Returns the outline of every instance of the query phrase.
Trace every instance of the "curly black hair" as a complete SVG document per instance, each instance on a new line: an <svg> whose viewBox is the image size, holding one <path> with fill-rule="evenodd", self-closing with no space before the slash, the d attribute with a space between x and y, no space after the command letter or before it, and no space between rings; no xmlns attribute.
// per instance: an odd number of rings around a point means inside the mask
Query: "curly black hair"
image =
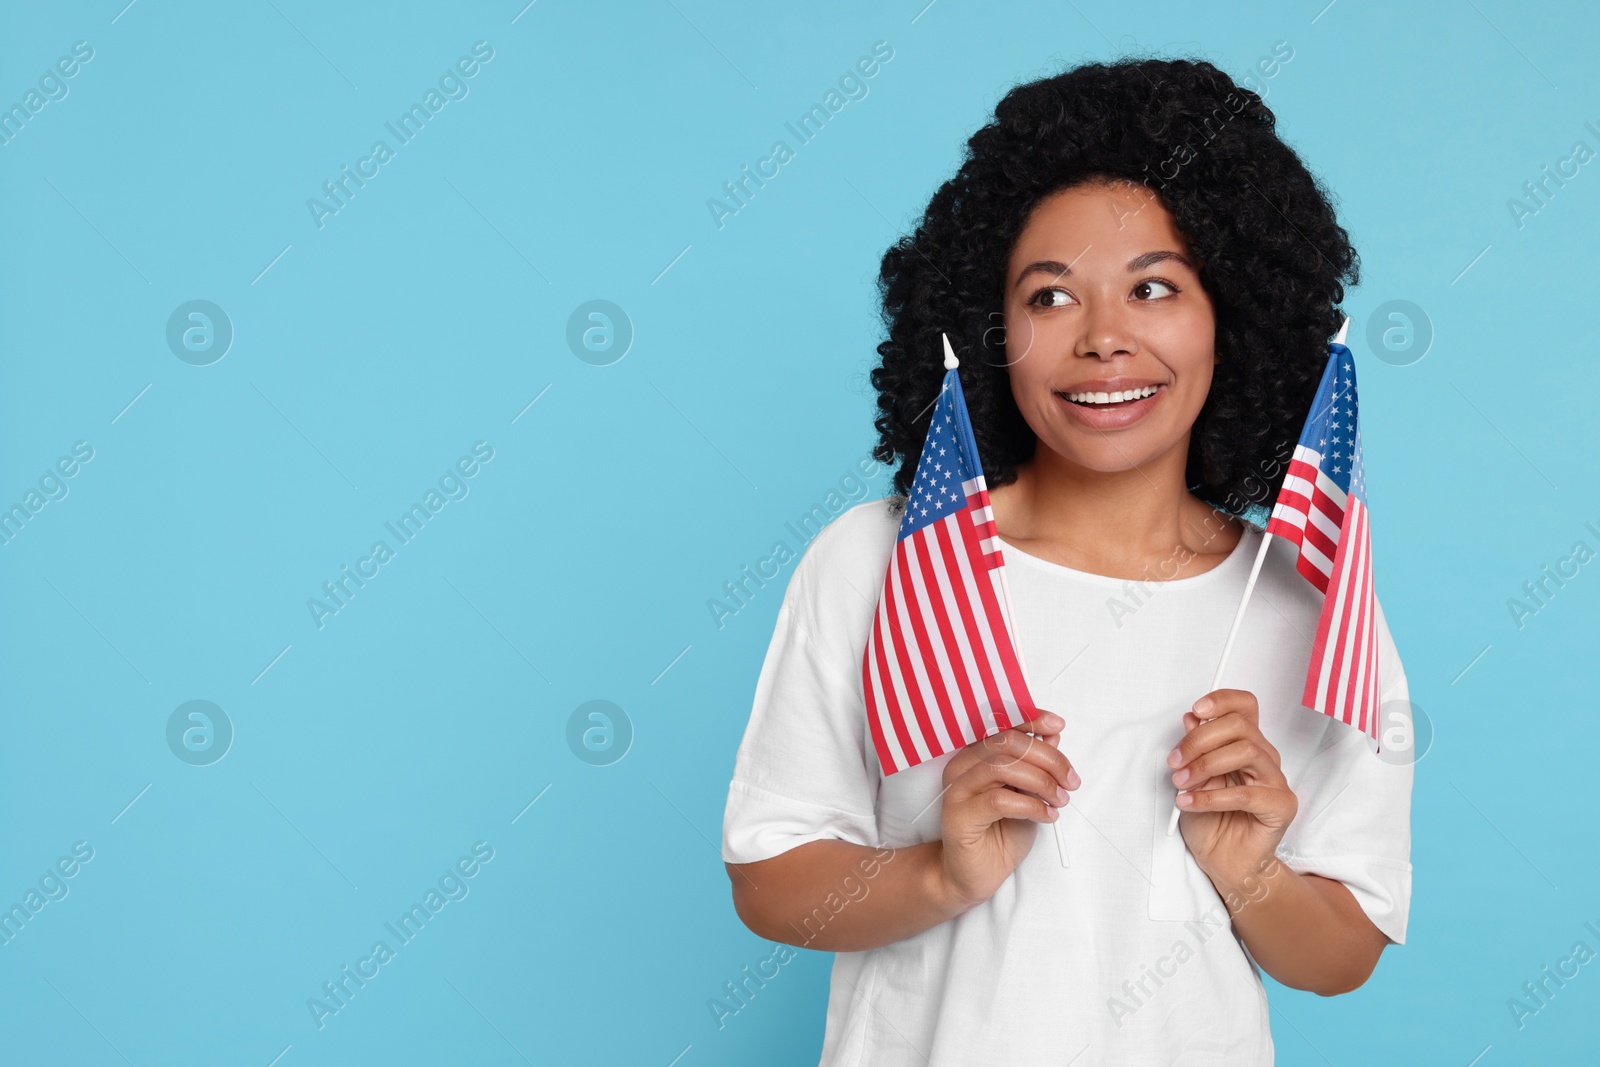
<svg viewBox="0 0 1600 1067"><path fill-rule="evenodd" d="M1010 390L1000 313L1007 261L1032 207L1052 192L1089 180L1136 181L1156 193L1201 262L1200 282L1214 304L1216 365L1212 388L1193 426L1187 463L1188 489L1213 507L1237 516L1269 502L1279 486L1340 321L1344 286L1359 281L1359 259L1322 186L1274 129L1276 118L1258 95L1204 60L1143 58L1084 65L1010 89L997 105L993 120L971 136L959 171L936 191L912 234L901 238L883 255L878 282L885 339L869 380L878 393L874 457L888 465L901 456L893 487L901 497L908 495L943 374L940 335L947 332L961 360L959 374L989 487L1015 481L1018 464L1032 457L1037 438L1020 413Z"/></svg>

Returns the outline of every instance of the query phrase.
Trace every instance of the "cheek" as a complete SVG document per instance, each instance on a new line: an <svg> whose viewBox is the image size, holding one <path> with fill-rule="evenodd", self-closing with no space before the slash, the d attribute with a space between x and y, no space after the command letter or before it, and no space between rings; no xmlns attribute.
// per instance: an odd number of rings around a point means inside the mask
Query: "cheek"
<svg viewBox="0 0 1600 1067"><path fill-rule="evenodd" d="M1056 401L1050 387L1051 367L1038 349L1029 354L1025 352L1006 368L1011 395L1024 420L1037 432L1041 419L1051 419ZM1008 345L1008 358L1012 354Z"/></svg>
<svg viewBox="0 0 1600 1067"><path fill-rule="evenodd" d="M1203 407L1213 386L1215 375L1215 357L1211 350L1186 352L1176 346L1166 349L1165 363L1177 384L1172 413L1191 423Z"/></svg>
<svg viewBox="0 0 1600 1067"><path fill-rule="evenodd" d="M1017 311L1008 311L1005 317L1005 328L1004 333L1006 358L1013 370L1027 362L1029 355L1033 353L1038 340L1037 332L1030 316Z"/></svg>
<svg viewBox="0 0 1600 1067"><path fill-rule="evenodd" d="M1194 414L1200 414L1200 408L1205 407L1206 398L1211 396L1211 385L1216 379L1216 369L1209 357L1196 365L1194 371L1190 371L1190 378L1194 384L1194 397L1191 402L1194 407Z"/></svg>
<svg viewBox="0 0 1600 1067"><path fill-rule="evenodd" d="M1187 399L1187 406L1190 410L1191 419L1198 414L1208 398L1214 379L1214 370L1210 364L1202 363L1187 375L1190 383L1189 395Z"/></svg>

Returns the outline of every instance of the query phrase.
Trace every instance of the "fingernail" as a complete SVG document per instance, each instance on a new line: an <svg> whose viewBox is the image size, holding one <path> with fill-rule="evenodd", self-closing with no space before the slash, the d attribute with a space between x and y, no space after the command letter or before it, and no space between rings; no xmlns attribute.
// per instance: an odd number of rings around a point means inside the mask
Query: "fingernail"
<svg viewBox="0 0 1600 1067"><path fill-rule="evenodd" d="M1182 761L1181 749L1175 747L1169 754L1167 758L1168 766L1177 767Z"/></svg>
<svg viewBox="0 0 1600 1067"><path fill-rule="evenodd" d="M1178 805L1185 808L1192 806L1193 802L1193 796L1189 793L1178 793L1176 801Z"/></svg>
<svg viewBox="0 0 1600 1067"><path fill-rule="evenodd" d="M1078 774L1075 769L1069 769L1067 780L1068 789L1077 788L1081 785L1081 778Z"/></svg>
<svg viewBox="0 0 1600 1067"><path fill-rule="evenodd" d="M1069 797L1067 790L1058 786L1056 789L1056 795L1059 803L1065 803Z"/></svg>
<svg viewBox="0 0 1600 1067"><path fill-rule="evenodd" d="M1173 776L1173 780L1174 784L1180 787L1186 783L1190 776L1190 769L1186 767L1177 771Z"/></svg>
<svg viewBox="0 0 1600 1067"><path fill-rule="evenodd" d="M1063 728L1065 724L1062 718L1053 713L1046 712L1041 717L1042 724L1049 730L1053 732L1057 732Z"/></svg>
<svg viewBox="0 0 1600 1067"><path fill-rule="evenodd" d="M1193 704L1192 709L1197 715L1202 715L1208 711L1213 707L1213 702L1210 697L1202 697Z"/></svg>

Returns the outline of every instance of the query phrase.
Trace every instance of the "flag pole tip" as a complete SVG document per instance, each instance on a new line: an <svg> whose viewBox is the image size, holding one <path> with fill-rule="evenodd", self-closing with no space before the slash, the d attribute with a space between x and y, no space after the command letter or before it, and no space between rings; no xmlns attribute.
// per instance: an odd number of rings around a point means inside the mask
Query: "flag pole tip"
<svg viewBox="0 0 1600 1067"><path fill-rule="evenodd" d="M959 366L959 362L955 354L947 335L941 334L943 343L944 357L944 368L947 370L955 369Z"/></svg>
<svg viewBox="0 0 1600 1067"><path fill-rule="evenodd" d="M1333 339L1334 343L1345 344L1349 324L1350 320L1348 316L1345 316L1337 333Z"/></svg>

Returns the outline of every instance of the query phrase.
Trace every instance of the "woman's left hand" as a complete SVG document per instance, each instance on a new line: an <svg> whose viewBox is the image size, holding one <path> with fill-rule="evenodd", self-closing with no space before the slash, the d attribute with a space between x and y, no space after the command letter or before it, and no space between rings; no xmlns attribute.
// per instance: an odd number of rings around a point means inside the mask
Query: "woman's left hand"
<svg viewBox="0 0 1600 1067"><path fill-rule="evenodd" d="M1179 794L1180 828L1190 852L1207 875L1234 885L1258 870L1273 854L1298 810L1298 802L1279 766L1280 754L1260 733L1257 698L1248 691L1220 688L1199 699L1183 718L1186 734L1168 760Z"/></svg>

